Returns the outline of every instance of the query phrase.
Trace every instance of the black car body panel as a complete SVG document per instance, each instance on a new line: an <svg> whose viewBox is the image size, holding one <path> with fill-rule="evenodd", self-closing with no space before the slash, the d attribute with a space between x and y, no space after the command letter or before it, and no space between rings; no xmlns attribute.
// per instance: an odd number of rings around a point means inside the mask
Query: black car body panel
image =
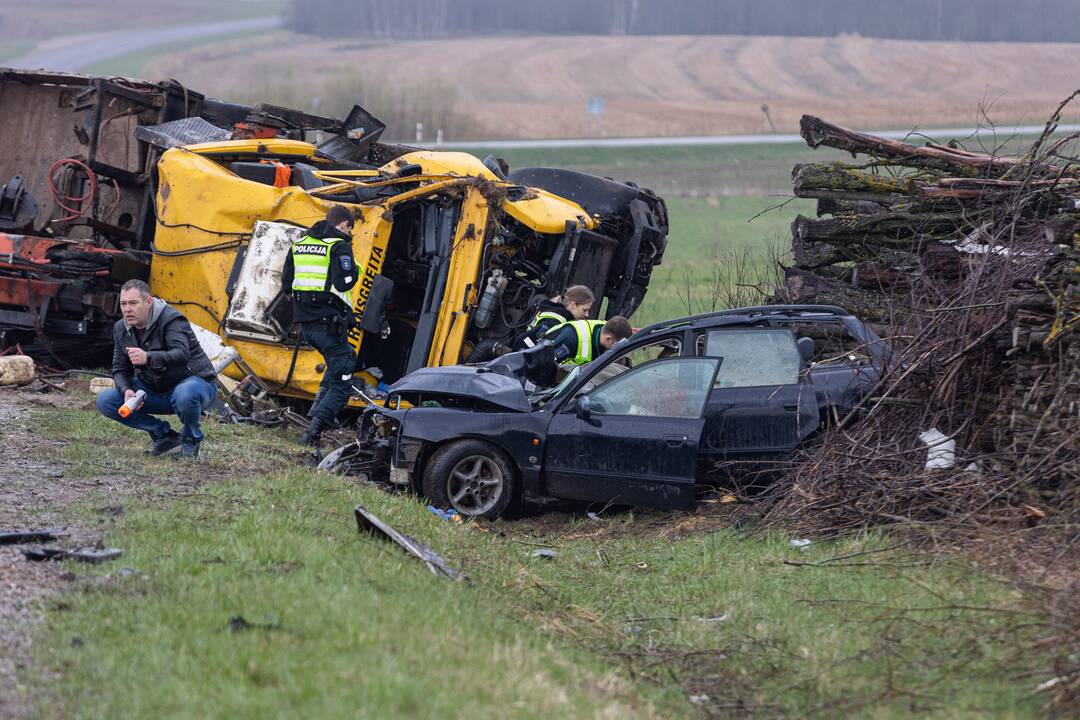
<svg viewBox="0 0 1080 720"><path fill-rule="evenodd" d="M532 408L521 382L512 377L492 372L485 367L462 366L447 366L435 368L423 368L412 372L393 385L393 393L417 396L454 396L482 401L501 408L519 412L530 412Z"/></svg>
<svg viewBox="0 0 1080 720"><path fill-rule="evenodd" d="M892 357L888 345L863 323L840 308L828 306L766 306L738 309L679 319L644 328L585 366L575 369L556 389L528 394L520 370L532 363L507 356L486 365L423 369L391 386L391 399L406 410L371 409L367 413L383 415L381 436L366 419L361 425L360 444L385 447L393 470L419 486L426 459L443 444L465 438L483 440L505 454L519 475L525 500L564 499L666 508L688 507L711 469L726 462L768 461L785 458L831 419L849 414L878 381Z"/></svg>

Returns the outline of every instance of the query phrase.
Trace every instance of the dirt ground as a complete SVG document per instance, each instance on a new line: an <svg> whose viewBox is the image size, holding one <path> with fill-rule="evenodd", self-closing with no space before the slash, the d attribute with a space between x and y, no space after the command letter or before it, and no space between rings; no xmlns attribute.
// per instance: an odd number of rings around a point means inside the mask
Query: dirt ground
<svg viewBox="0 0 1080 720"><path fill-rule="evenodd" d="M705 135L796 131L802 113L816 114L861 129L966 126L979 122L979 108L989 104L994 121L1039 124L1074 87L1080 72L1080 58L1071 45L1044 43L968 43L885 40L852 36L825 38L741 37L550 37L474 38L402 42L326 41L281 33L198 48L156 60L144 72L150 79L174 77L192 87L221 97L255 86L285 90L306 87L314 94L327 78L342 77L334 89L344 91L350 78L391 88L413 88L435 82L453 95L455 113L463 117L461 138L545 138L597 136ZM586 114L586 99L598 95L606 99L602 116Z"/></svg>
<svg viewBox="0 0 1080 720"><path fill-rule="evenodd" d="M704 499L692 510L674 511L617 508L613 509L595 508L596 512L586 511L580 507L539 512L509 521L498 521L493 526L512 539L537 545L554 546L564 541L579 540L605 541L627 536L675 541L697 535L702 535L733 527L737 530L747 532L756 527L760 511L747 502L722 502L718 499Z"/></svg>
<svg viewBox="0 0 1080 720"><path fill-rule="evenodd" d="M88 527L73 526L59 509L89 490L107 482L105 478L83 479L65 478L65 463L43 459L42 444L60 442L39 437L33 431L30 423L34 402L50 402L52 398L34 397L15 389L0 389L0 441L3 447L0 459L0 530L66 527L72 535L63 541L64 545L93 545L100 537L100 532ZM16 684L16 673L29 662L31 630L40 620L39 603L57 592L69 577L59 564L26 562L18 545L0 546L0 649L0 720L24 717L29 713L28 696Z"/></svg>
<svg viewBox="0 0 1080 720"><path fill-rule="evenodd" d="M125 499L153 484L167 484L167 496L177 497L191 493L216 472L214 457L203 458L197 467L167 466L168 476L150 476L138 472L89 476L65 472L71 463L58 458L67 442L45 437L34 431L35 412L42 407L92 409L94 401L86 381L70 379L64 382L65 391L44 390L39 382L25 388L0 388L0 515L0 530L65 528L70 535L48 546L71 548L98 545L115 518L123 514ZM75 577L59 563L25 561L20 545L0 546L0 720L14 720L31 714L31 697L16 682L17 673L30 667L32 632L41 619L42 604L50 602ZM248 464L270 471L282 458L269 455L236 465L247 470ZM88 520L84 514L74 519L71 510L92 495L96 507ZM103 444L114 445L131 441L120 428L114 436L102 439ZM118 571L125 567L123 557L115 563Z"/></svg>

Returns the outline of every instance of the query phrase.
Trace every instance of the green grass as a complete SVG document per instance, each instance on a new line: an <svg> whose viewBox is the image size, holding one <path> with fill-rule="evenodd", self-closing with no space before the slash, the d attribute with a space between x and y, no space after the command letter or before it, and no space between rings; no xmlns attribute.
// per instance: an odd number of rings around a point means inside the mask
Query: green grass
<svg viewBox="0 0 1080 720"><path fill-rule="evenodd" d="M32 41L0 40L0 65L11 59L19 57L33 49L35 43Z"/></svg>
<svg viewBox="0 0 1080 720"><path fill-rule="evenodd" d="M20 41L13 31L30 26L34 32L34 41L63 36L118 30L133 30L140 27L220 22L282 14L288 6L287 0L154 0L152 14L146 12L129 14L124 3L111 2L112 7L101 7L104 3L70 2L21 2L17 0L0 0L0 20L6 14L18 17L21 22L0 23L0 42Z"/></svg>
<svg viewBox="0 0 1080 720"><path fill-rule="evenodd" d="M669 318L721 309L731 305L761 304L765 298L759 293L735 284L769 286L775 279L773 260L777 255L785 255L790 245L790 224L799 213L813 214L814 201L778 198L715 197L711 198L676 198L668 199L671 228L663 263L654 270L648 293L641 307L634 315L634 323L639 326Z"/></svg>
<svg viewBox="0 0 1080 720"><path fill-rule="evenodd" d="M601 147L583 148L509 149L469 149L470 153L482 158L489 154L504 158L512 169L527 167L555 167L579 170L619 180L630 180L641 186L650 188L669 200L675 197L755 196L791 195L791 170L796 163L840 161L852 162L851 155L828 148L812 149L801 143L713 146L665 146L634 148ZM992 152L998 144L997 154L1013 155L1036 139L1030 136L1008 137L1003 135L996 143L989 139L964 141L964 146L971 151ZM921 144L923 139L912 136L911 143Z"/></svg>
<svg viewBox="0 0 1080 720"><path fill-rule="evenodd" d="M793 164L801 162L818 162L843 159L842 153L826 149L813 150L800 143L712 146L669 146L633 148L596 147L590 148L510 149L473 149L468 151L482 158L489 154L504 158L512 169L527 167L555 167L580 170L619 180L629 180L655 191L663 197L764 196L790 193L790 175Z"/></svg>
<svg viewBox="0 0 1080 720"><path fill-rule="evenodd" d="M51 604L37 646L38 659L60 675L38 684L40 718L155 717L354 717L405 718L739 716L758 705L764 714L878 717L1037 717L1029 682L1001 670L1017 616L965 608L1014 607L1015 598L962 565L930 564L894 549L856 558L857 567L800 567L786 564L884 548L884 536L816 543L801 553L778 534L743 537L733 529L707 532L684 529L675 541L656 530L712 516L652 513L606 515L602 522L564 516L480 525L442 522L416 501L299 468L285 459L298 450L279 433L210 424L204 462L195 472L141 456L142 440L88 411L46 410L37 413L42 434L68 441L63 453L106 476L124 468L152 491L124 498L126 510L109 529L105 542L125 550L124 559L103 567L70 566L78 577L60 603ZM439 580L392 544L357 535L350 511L359 501L399 529L424 541L472 578L472 586ZM228 620L237 615L265 627L231 633ZM103 498L93 496L77 509L88 525ZM530 557L537 544L554 545L559 556L549 561Z"/></svg>
<svg viewBox="0 0 1080 720"><path fill-rule="evenodd" d="M231 41L242 38L263 35L268 31L254 31L211 35L201 40L190 40L162 45L135 52L106 59L94 64L82 71L88 74L110 76L136 77L155 81L159 78L144 78L146 68L156 60L170 54L188 51L197 48ZM244 19L242 16L230 19Z"/></svg>

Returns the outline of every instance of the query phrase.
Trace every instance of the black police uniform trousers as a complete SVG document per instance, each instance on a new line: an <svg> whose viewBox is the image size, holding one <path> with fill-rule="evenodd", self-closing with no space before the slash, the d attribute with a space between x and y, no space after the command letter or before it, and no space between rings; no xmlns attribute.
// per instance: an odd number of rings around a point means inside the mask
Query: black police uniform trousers
<svg viewBox="0 0 1080 720"><path fill-rule="evenodd" d="M328 425L333 424L338 414L345 406L352 393L351 379L356 366L356 353L347 340L347 326L344 320L316 320L301 323L302 334L306 342L315 347L322 356L326 366L314 406L309 414Z"/></svg>

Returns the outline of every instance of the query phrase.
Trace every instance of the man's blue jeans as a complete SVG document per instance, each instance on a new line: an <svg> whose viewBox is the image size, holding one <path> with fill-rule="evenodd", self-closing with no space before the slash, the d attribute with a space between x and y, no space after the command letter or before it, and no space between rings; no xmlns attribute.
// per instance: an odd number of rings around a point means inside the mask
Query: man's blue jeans
<svg viewBox="0 0 1080 720"><path fill-rule="evenodd" d="M216 391L215 385L195 375L182 381L170 393L158 393L151 390L136 378L133 383L134 390L146 390L146 399L141 408L124 419L117 412L124 401L123 394L116 388L107 389L98 395L97 406L102 415L134 429L146 431L155 441L166 437L172 429L170 424L154 415L177 415L183 424L181 435L183 444L197 444L204 438L200 426L200 414L214 402Z"/></svg>

